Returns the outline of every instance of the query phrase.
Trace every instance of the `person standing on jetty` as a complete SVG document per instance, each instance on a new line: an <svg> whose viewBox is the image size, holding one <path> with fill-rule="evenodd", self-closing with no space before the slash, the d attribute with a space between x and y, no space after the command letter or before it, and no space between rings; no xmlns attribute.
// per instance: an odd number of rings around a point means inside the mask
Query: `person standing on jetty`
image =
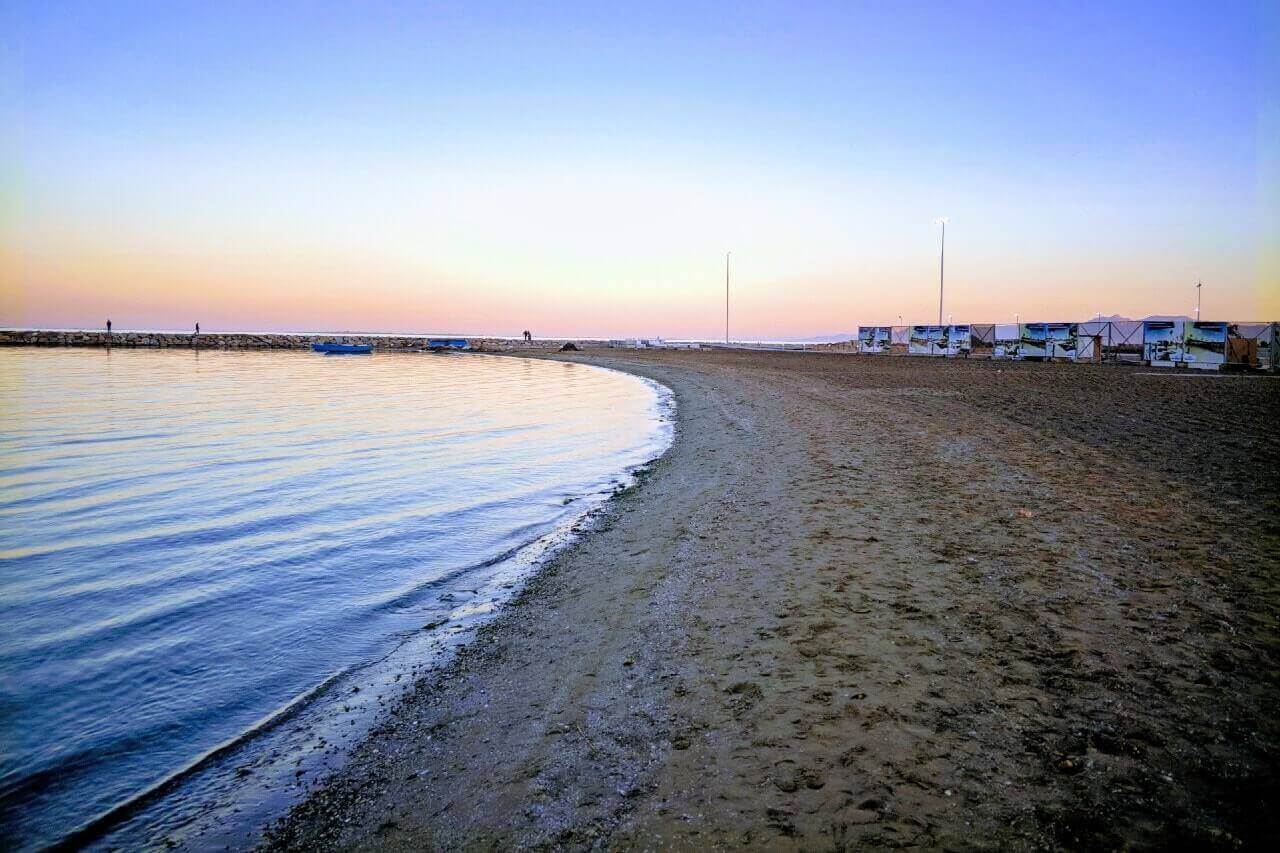
<svg viewBox="0 0 1280 853"><path fill-rule="evenodd" d="M197 337L200 333L200 324L196 321L194 333Z"/></svg>
<svg viewBox="0 0 1280 853"><path fill-rule="evenodd" d="M109 318L106 321L106 331L109 336L112 331L112 322Z"/></svg>

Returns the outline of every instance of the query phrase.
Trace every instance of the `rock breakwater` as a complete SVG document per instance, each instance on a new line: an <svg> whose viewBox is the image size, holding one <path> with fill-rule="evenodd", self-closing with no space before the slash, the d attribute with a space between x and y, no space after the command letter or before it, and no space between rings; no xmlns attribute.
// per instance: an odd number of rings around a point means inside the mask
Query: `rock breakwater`
<svg viewBox="0 0 1280 853"><path fill-rule="evenodd" d="M431 339L444 338L456 339L465 336L414 336L343 334L217 333L200 334L144 331L121 331L109 333L101 331L27 330L0 330L0 345L114 347L233 349L309 349L314 342L332 342L348 344L368 344L378 351L415 351L429 348ZM536 351L557 351L570 342L579 348L607 346L608 341L584 339L536 339L532 341L495 337L465 337L471 350L483 352Z"/></svg>

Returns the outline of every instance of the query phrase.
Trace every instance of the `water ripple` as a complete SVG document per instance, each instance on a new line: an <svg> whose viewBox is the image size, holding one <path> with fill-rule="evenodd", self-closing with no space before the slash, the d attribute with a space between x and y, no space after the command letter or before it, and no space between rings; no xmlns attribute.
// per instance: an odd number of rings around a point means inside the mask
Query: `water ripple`
<svg viewBox="0 0 1280 853"><path fill-rule="evenodd" d="M0 813L6 848L46 845L245 738L342 674L375 660L422 627L427 615L456 609L473 575L494 581L490 570L581 513L582 496L604 494L625 469L652 458L664 443L653 389L627 376L578 365L474 356L381 355L346 359L287 352L0 349Z"/></svg>

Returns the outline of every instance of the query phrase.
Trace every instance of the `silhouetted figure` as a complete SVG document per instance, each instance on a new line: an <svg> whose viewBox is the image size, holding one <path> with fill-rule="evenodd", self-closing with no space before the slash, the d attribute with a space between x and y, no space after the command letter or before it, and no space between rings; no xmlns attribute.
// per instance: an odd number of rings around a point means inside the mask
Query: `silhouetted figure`
<svg viewBox="0 0 1280 853"><path fill-rule="evenodd" d="M532 338L531 337L531 332L527 330L523 331L524 342L531 342Z"/></svg>
<svg viewBox="0 0 1280 853"><path fill-rule="evenodd" d="M107 319L106 324L106 330L108 335L110 335L112 330L112 321L109 319Z"/></svg>
<svg viewBox="0 0 1280 853"><path fill-rule="evenodd" d="M195 325L195 335L199 336L200 332L200 324L197 322Z"/></svg>

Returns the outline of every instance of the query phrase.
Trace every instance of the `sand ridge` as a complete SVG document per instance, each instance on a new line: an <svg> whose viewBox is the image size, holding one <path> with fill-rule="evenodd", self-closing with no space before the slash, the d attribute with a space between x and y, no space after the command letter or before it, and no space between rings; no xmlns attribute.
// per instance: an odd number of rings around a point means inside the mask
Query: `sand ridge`
<svg viewBox="0 0 1280 853"><path fill-rule="evenodd" d="M558 556L452 665L422 681L348 761L266 836L268 847L408 848L470 846L849 848L857 846L1012 847L1193 844L1228 849L1258 845L1275 831L1277 782L1280 530L1277 525L1280 436L1264 427L1280 410L1280 384L1246 379L1191 384L1119 368L740 352L594 353L570 357L647 375L673 388L679 411L675 443L639 486L614 500L595 532Z"/></svg>

